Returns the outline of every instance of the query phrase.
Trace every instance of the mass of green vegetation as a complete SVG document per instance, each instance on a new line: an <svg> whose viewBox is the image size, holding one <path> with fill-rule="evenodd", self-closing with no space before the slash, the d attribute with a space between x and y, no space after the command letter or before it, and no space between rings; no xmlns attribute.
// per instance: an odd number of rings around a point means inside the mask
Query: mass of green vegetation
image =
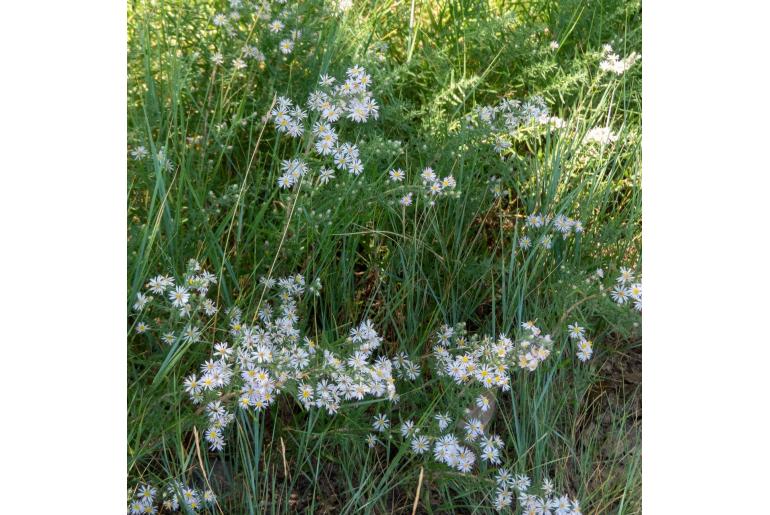
<svg viewBox="0 0 770 515"><path fill-rule="evenodd" d="M127 501L129 513L582 513L641 513L641 3L637 0L273 0L129 0L128 5L128 161L127 206L128 296Z"/></svg>

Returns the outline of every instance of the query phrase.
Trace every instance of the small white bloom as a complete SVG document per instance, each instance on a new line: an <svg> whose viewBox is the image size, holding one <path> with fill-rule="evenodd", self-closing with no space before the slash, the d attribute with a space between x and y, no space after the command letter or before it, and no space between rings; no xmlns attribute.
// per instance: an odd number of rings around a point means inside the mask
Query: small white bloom
<svg viewBox="0 0 770 515"><path fill-rule="evenodd" d="M377 414L373 423L373 428L379 432L383 432L387 430L390 426L390 422L388 418L385 414Z"/></svg>
<svg viewBox="0 0 770 515"><path fill-rule="evenodd" d="M405 178L405 174L403 170L399 168L400 169L394 169L389 171L389 177L392 182L402 182Z"/></svg>
<svg viewBox="0 0 770 515"><path fill-rule="evenodd" d="M283 39L279 44L279 48L282 53L286 55L290 54L292 51L294 47L294 41L291 39Z"/></svg>

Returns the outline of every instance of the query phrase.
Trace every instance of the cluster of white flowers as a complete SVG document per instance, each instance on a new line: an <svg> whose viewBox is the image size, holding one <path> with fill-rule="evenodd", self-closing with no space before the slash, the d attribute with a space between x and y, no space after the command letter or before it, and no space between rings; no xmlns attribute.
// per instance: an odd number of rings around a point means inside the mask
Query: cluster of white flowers
<svg viewBox="0 0 770 515"><path fill-rule="evenodd" d="M464 431L461 439L448 428L455 425L448 413L436 413L433 417L435 424L430 423L425 427L419 427L410 419L405 420L398 428L401 437L415 455L428 457L462 473L471 473L479 460L492 469L499 467L495 475L496 486L494 508L500 512L513 504L516 490L523 513L572 515L581 515L578 501L555 495L552 482L548 479L544 479L541 497L530 493L531 480L527 476L511 474L508 468L500 467L504 460L504 443L500 435L488 433L482 422L476 418L470 418L456 426ZM366 441L370 448L376 447L379 442L378 434L388 433L391 429L391 422L385 414L376 414L371 425L377 433L368 434Z"/></svg>
<svg viewBox="0 0 770 515"><path fill-rule="evenodd" d="M610 291L610 295L613 300L620 305L633 303L635 310L642 311L642 285L640 281L635 278L635 273L629 268L625 267L621 267L619 276L617 277L615 286Z"/></svg>
<svg viewBox="0 0 770 515"><path fill-rule="evenodd" d="M134 327L137 333L146 333L152 329L144 318L158 314L153 311L165 311L166 323L157 328L163 343L170 345L180 342L193 344L201 341L201 325L219 310L214 301L206 298L210 286L217 283L216 276L203 269L197 260L192 259L188 263L187 272L179 282L172 275L158 275L150 279L146 286L146 292L138 292L133 306L138 318ZM184 328L180 331L175 331L174 327L183 322Z"/></svg>
<svg viewBox="0 0 770 515"><path fill-rule="evenodd" d="M285 133L292 137L300 137L304 132L304 121L307 117L307 112L298 106L294 107L291 100L285 97L278 97L275 108L270 113L274 121L276 130L280 133Z"/></svg>
<svg viewBox="0 0 770 515"><path fill-rule="evenodd" d="M602 50L603 60L601 61L599 66L601 71L614 73L617 75L621 75L631 67L641 56L635 52L633 52L628 56L626 58L622 59L614 52L612 46L608 44L604 45Z"/></svg>
<svg viewBox="0 0 770 515"><path fill-rule="evenodd" d="M382 339L368 320L353 328L340 355L329 349L319 353L317 344L306 336L302 337L300 330L296 325L298 321L297 301L306 291L304 278L300 275L275 280L266 278L262 284L268 289L276 289L280 305L276 315L268 302L258 313L259 323L251 324L243 322L241 310L230 310L230 335L233 345L224 342L214 343L213 356L201 366L202 377L193 374L185 379L185 388L195 404L214 398L205 406L210 425L206 432L206 438L212 450L220 450L224 445L223 430L233 418L224 405L230 397L237 396L237 403L242 409L266 410L282 392L292 392L304 409L321 408L334 415L343 401L363 400L367 396L396 400L394 370L406 369L409 376L414 366L407 360L396 358L392 361L383 355L374 360L374 351L381 346Z"/></svg>
<svg viewBox="0 0 770 515"><path fill-rule="evenodd" d="M205 438L212 450L220 450L225 446L224 430L234 418L227 406L230 399L237 399L238 406L262 411L274 403L278 395L284 391L293 392L304 409L322 408L331 414L336 413L342 401L361 400L366 396L396 400L394 372L404 378L415 379L421 370L404 353L390 359L384 356L374 359L373 352L381 346L382 339L368 320L353 328L339 356L331 348L319 353L317 344L307 336L303 337L298 326L298 300L306 293L317 294L322 287L317 279L307 287L303 276L295 275L278 279L263 278L261 282L266 291L274 291L279 302L277 314L268 300L253 318L254 323L247 323L238 307L227 310L227 328L218 331L229 335L212 342L212 356L200 366L200 375L193 373L184 380L184 387L194 403L204 403L208 422ZM160 339L170 346L178 342L194 344L205 340L200 326L213 324L211 317L220 310L206 295L210 286L217 281L215 276L204 270L197 261L191 259L186 276L178 282L171 275L159 275L149 280L147 287L149 293L139 293L134 308L142 316L148 316L151 310L148 306L156 294L163 303L167 320ZM136 332L148 333L150 326L139 319L136 324ZM172 329L181 323L185 326L180 332ZM212 327L212 334L216 334L217 328Z"/></svg>
<svg viewBox="0 0 770 515"><path fill-rule="evenodd" d="M612 131L609 127L595 127L588 131L583 138L583 144L589 144L596 143L602 145L607 145L618 140L618 135Z"/></svg>
<svg viewBox="0 0 770 515"><path fill-rule="evenodd" d="M560 496L554 493L554 486L551 480L547 478L542 482L542 495L535 495L530 491L531 481L527 475L513 475L507 468L500 468L497 473L496 478L497 485L495 503L495 507L499 512L508 508L513 504L515 493L519 493L517 499L524 515L582 515L578 500L572 499L565 495Z"/></svg>
<svg viewBox="0 0 770 515"><path fill-rule="evenodd" d="M302 159L292 159L288 160L283 160L281 164L282 174L278 181L279 186L283 188L287 188L298 182L308 171L308 166Z"/></svg>
<svg viewBox="0 0 770 515"><path fill-rule="evenodd" d="M441 178L438 177L431 167L425 167L419 176L428 195L437 196L445 195L456 187L456 182L453 176L451 175Z"/></svg>
<svg viewBox="0 0 770 515"><path fill-rule="evenodd" d="M574 340L577 340L578 351L577 352L577 356L580 361L584 362L590 359L593 354L593 341L586 339L586 329L577 322L573 322L575 323L568 325L569 337Z"/></svg>
<svg viewBox="0 0 770 515"><path fill-rule="evenodd" d="M447 430L453 421L448 413L438 413L433 416L436 423L437 431L431 426L427 427L425 432L410 419L405 420L400 426L398 431L403 439L408 443L411 451L418 455L430 455L431 449L433 459L463 473L471 472L478 459L491 465L499 465L501 461L501 452L504 446L502 439L497 435L486 435L482 422L474 417L463 423L465 434L462 440L452 432ZM371 426L379 433L385 433L389 431L391 423L387 416L383 414L377 414ZM379 441L375 432L368 436L366 440L369 447L375 447Z"/></svg>
<svg viewBox="0 0 770 515"><path fill-rule="evenodd" d="M545 335L532 321L520 324L527 334L516 343L502 334L496 339L475 336L467 337L463 323L453 327L444 324L437 333L433 353L436 358L438 375L448 377L466 389L481 385L480 393L475 399L476 413L487 413L491 408L493 393L488 390L499 388L503 391L510 390L509 369L517 364L522 368L533 370L550 355L553 342L549 335ZM470 410L466 410L466 415L455 424L450 414L440 412L432 415L435 422L421 428L410 419L403 421L397 430L413 454L431 456L436 461L463 473L471 473L479 461L490 467L500 467L505 460L505 445L501 436L488 432L484 422ZM518 500L525 513L550 514L580 514L579 503L564 496L553 496L553 484L546 478L541 497L528 493L531 482L527 476L514 476L505 468L499 468L496 477L497 486L494 506L498 510L509 508L516 497L514 490L519 490ZM365 438L369 447L376 447L379 442L378 434L390 433L392 423L386 414L378 413L371 422L375 432ZM570 336L584 339L585 329L576 324L569 326ZM464 432L460 438L450 427Z"/></svg>
<svg viewBox="0 0 770 515"><path fill-rule="evenodd" d="M464 323L452 327L445 325L437 331L433 354L436 360L436 368L439 376L449 377L463 388L466 393L476 390L475 405L480 413L489 412L493 399L492 389L510 390L510 369L517 365L531 371L550 355L553 343L550 336L544 334L531 322L521 324L527 335L515 343L503 334L496 339L475 336L467 337ZM415 455L432 455L433 459L463 473L470 473L479 461L495 467L503 463L504 443L499 435L488 433L484 421L468 409L466 415L455 423L449 413L440 412L433 414L434 422L420 428L410 419L404 420L397 430ZM369 447L375 447L379 441L378 434L388 433L391 428L391 422L385 414L376 414L371 425L376 432L369 435L366 440ZM459 438L454 432L454 427L464 432Z"/></svg>
<svg viewBox="0 0 770 515"><path fill-rule="evenodd" d="M222 450L225 445L223 431L234 419L234 414L229 413L219 399L208 403L205 410L208 420L209 426L206 431L204 437L209 444L210 450ZM232 371L223 366L219 361L209 360L201 367L203 375L201 379L201 383L218 385L221 381L222 386L229 384L232 378ZM188 391L196 395L194 382L198 380L194 376L185 380L185 386ZM220 350L232 350L224 347L220 344ZM225 378L220 381L223 376Z"/></svg>
<svg viewBox="0 0 770 515"><path fill-rule="evenodd" d="M357 65L347 70L347 77L344 82L334 85L337 81L334 77L322 75L319 82L320 88L311 93L306 103L310 111L317 114L317 119L312 126L312 141L315 152L321 158L332 158L334 168L345 171L355 176L360 175L364 169L358 146L351 143L341 143L334 124L343 117L355 123L364 123L371 118L377 119L379 115L379 107L370 90L371 77L363 67ZM274 122L277 131L295 138L306 133L305 123L309 113L285 97L279 97L270 115ZM298 159L284 161L283 175L277 180L280 188L291 188L309 169ZM319 184L325 184L334 178L333 169L323 167L319 172ZM292 163L301 163L302 166L288 167Z"/></svg>
<svg viewBox="0 0 770 515"><path fill-rule="evenodd" d="M163 494L163 499L159 505L166 511L197 512L207 506L212 506L216 501L216 495L210 490L202 491L189 487L178 481L172 481L168 486ZM149 484L143 484L138 487L129 503L128 510L128 515L153 514L159 513L156 504L157 489Z"/></svg>
<svg viewBox="0 0 770 515"><path fill-rule="evenodd" d="M420 365L411 360L406 352L401 351L391 359L393 371L394 369L399 379L414 381L421 374Z"/></svg>
<svg viewBox="0 0 770 515"><path fill-rule="evenodd" d="M617 278L614 286L607 288L600 285L605 277L605 272L602 268L598 268L590 277L586 279L586 284L595 281L599 283L602 292L609 291L610 297L619 305L632 304L637 311L641 311L642 307L642 286L640 281L635 278L635 274L630 268L624 267L620 267L620 274ZM578 350L576 354L579 360L584 362L592 358L593 354L593 341L588 338L585 328L577 321L567 327L570 339L576 341Z"/></svg>
<svg viewBox="0 0 770 515"><path fill-rule="evenodd" d="M564 128L565 122L560 118L550 115L549 110L542 96L534 96L525 102L515 99L504 99L496 105L477 106L472 113L466 114L466 122L475 123L489 130L492 138L495 151L503 157L513 144L513 138L523 129L530 127L545 126L555 128Z"/></svg>
<svg viewBox="0 0 770 515"><path fill-rule="evenodd" d="M580 234L584 232L584 227L580 220L573 219L561 214L554 216L550 214L544 215L537 213L527 215L525 222L524 229L545 229L545 234L541 235L538 241L541 246L547 249L551 248L553 244L553 234L561 234L565 239L571 234ZM529 249L533 244L533 236L524 233L518 240L519 247L523 249Z"/></svg>
<svg viewBox="0 0 770 515"><path fill-rule="evenodd" d="M128 506L128 513L132 515L136 515L148 513L153 514L157 513L157 509L155 506L155 500L157 493L157 489L148 484L143 484L138 486Z"/></svg>
<svg viewBox="0 0 770 515"><path fill-rule="evenodd" d="M476 463L477 456L475 452L467 446L462 444L459 438L455 435L451 433L446 433L436 438L433 442L433 457L435 460L461 472L466 473L470 472ZM430 439L425 435L415 437L412 441L412 449L415 453L420 454L426 452L430 447ZM472 427L468 434L472 435L475 441L481 433L478 429L480 422L475 419L471 421ZM498 453L497 447L492 447L493 450Z"/></svg>
<svg viewBox="0 0 770 515"><path fill-rule="evenodd" d="M434 205L436 198L444 196L452 196L456 198L460 194L456 190L456 179L451 175L443 177L439 177L431 167L425 167L419 175L419 179L422 184L422 192L426 200L429 205ZM388 175L389 182L397 183L403 183L407 178L407 173L399 168L389 170ZM400 198L399 203L405 207L412 205L414 198L413 192L408 192Z"/></svg>
<svg viewBox="0 0 770 515"><path fill-rule="evenodd" d="M437 333L433 350L438 375L451 378L454 382L462 386L465 392L473 394L474 386L478 394L474 398L475 410L466 410L466 414L457 426L465 430L461 441L449 428L454 423L448 413L438 413L434 415L438 429L416 427L411 420L404 421L400 428L401 436L409 441L412 452L419 455L426 453L432 448L434 459L464 473L471 472L478 459L489 467L498 467L504 462L504 443L500 436L487 432L485 424L479 416L490 411L494 397L494 389L498 388L502 391L510 391L510 369L516 366L532 371L552 353L553 341L550 335L544 335L533 321L520 324L525 333L516 343L504 334L495 339L489 337L467 336L464 323L451 327L445 324ZM511 505L514 497L510 490L513 484L506 469L501 469L499 476L495 508L502 509ZM376 415L373 426L377 432L386 432L390 426L390 422L384 414ZM543 499L533 497L523 500L522 505L526 510ZM523 476L519 476L521 493L525 493L530 481ZM570 326L570 331L585 334L582 328ZM370 446L376 445L377 439L374 434L368 440ZM542 502L553 504L551 499ZM573 505L568 503L567 507L571 510Z"/></svg>
<svg viewBox="0 0 770 515"><path fill-rule="evenodd" d="M532 371L550 355L553 344L551 335L543 335L540 329L532 321L521 324L526 333L516 342L502 333L496 339L486 336L473 335L467 338L463 324L453 327L445 325L437 332L437 342L433 348L433 354L436 359L439 376L450 377L454 382L465 385L477 383L487 389L498 388L504 391L510 390L509 368L517 366Z"/></svg>
<svg viewBox="0 0 770 515"><path fill-rule="evenodd" d="M343 116L356 123L364 123L370 118L377 119L379 115L379 107L369 88L372 84L371 77L362 66L356 65L346 70L346 79L335 86L337 78L327 75L321 75L319 82L320 88L311 93L307 102L308 108L318 113L323 121L333 123Z"/></svg>
<svg viewBox="0 0 770 515"><path fill-rule="evenodd" d="M249 16L254 16L255 20L267 22L266 27L268 33L278 37L286 36L277 44L277 48L282 54L287 55L293 51L295 44L303 35L300 29L287 29L287 25L283 20L289 21L291 17L290 11L284 7L274 15L271 4L268 0L262 0L253 5L246 5L242 0L230 0L230 13L218 13L213 16L212 22L215 27L222 30L231 38L237 37L240 22ZM242 47L240 55L232 60L232 69L239 70L247 68L249 59L256 61L260 65L264 64L266 60L265 54L255 46L247 44ZM211 54L211 61L216 65L224 64L224 55L218 51ZM267 37L254 38L252 34L251 39L266 40ZM286 4L286 1L279 1L278 4Z"/></svg>

